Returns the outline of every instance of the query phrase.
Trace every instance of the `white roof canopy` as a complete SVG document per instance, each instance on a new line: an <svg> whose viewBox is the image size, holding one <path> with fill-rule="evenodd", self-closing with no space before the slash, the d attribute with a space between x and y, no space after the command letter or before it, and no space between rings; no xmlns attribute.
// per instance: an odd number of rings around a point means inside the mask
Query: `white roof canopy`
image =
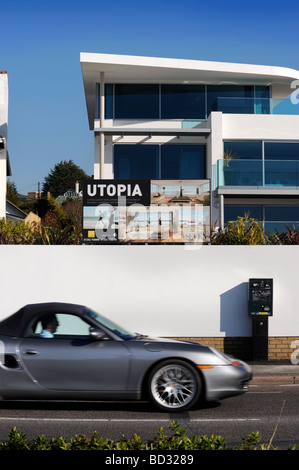
<svg viewBox="0 0 299 470"><path fill-rule="evenodd" d="M106 83L160 83L211 84L235 84L266 85L278 83L290 86L294 80L299 80L299 71L283 67L233 63L177 59L170 59L149 57L88 53L81 53L80 58L89 120L92 129L95 114L96 92L96 84L100 82L100 73L104 71Z"/></svg>

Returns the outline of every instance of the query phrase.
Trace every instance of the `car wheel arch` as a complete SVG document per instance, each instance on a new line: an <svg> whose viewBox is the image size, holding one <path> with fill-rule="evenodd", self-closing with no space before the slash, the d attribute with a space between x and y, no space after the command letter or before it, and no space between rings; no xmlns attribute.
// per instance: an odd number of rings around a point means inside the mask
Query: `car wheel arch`
<svg viewBox="0 0 299 470"><path fill-rule="evenodd" d="M149 378L154 369L165 362L174 361L178 361L183 362L192 367L199 378L201 382L201 387L200 400L204 400L206 395L206 383L205 378L201 370L197 368L195 363L188 359L177 356L168 357L162 358L154 362L146 371L143 377L141 386L142 398L148 398L148 386L147 388Z"/></svg>

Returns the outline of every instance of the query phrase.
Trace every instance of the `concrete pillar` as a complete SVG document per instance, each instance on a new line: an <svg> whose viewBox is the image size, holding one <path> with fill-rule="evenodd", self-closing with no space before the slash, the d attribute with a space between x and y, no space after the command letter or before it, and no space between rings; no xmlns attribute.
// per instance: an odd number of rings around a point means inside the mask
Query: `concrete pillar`
<svg viewBox="0 0 299 470"><path fill-rule="evenodd" d="M105 121L105 79L104 72L101 72L100 77L100 127L104 129ZM104 179L105 177L105 171L104 167L105 165L105 136L103 132L101 132L100 135L100 179Z"/></svg>
<svg viewBox="0 0 299 470"><path fill-rule="evenodd" d="M207 162L206 163L208 171L207 172L207 177L211 179L211 224L212 227L221 227L221 219L223 214L221 214L221 202L218 197L215 193L213 186L213 182L212 165L216 164L217 160L223 158L223 141L222 118L222 112L212 112L209 117L208 126L211 130L211 135L208 137L206 149L207 153L206 158ZM223 205L223 199L222 202Z"/></svg>

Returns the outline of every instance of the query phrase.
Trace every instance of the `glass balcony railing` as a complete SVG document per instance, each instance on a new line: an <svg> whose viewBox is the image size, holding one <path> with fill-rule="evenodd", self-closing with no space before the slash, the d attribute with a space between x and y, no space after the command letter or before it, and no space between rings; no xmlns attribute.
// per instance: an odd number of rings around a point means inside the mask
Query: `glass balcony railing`
<svg viewBox="0 0 299 470"><path fill-rule="evenodd" d="M288 115L299 115L299 105L290 97L285 99L263 98L218 97L215 101L213 107L213 111L220 111L224 113L241 114L265 114Z"/></svg>
<svg viewBox="0 0 299 470"><path fill-rule="evenodd" d="M218 160L213 167L213 183L214 189L221 186L244 186L267 187L272 186L295 187L299 187L299 160L242 160L232 159L230 160Z"/></svg>

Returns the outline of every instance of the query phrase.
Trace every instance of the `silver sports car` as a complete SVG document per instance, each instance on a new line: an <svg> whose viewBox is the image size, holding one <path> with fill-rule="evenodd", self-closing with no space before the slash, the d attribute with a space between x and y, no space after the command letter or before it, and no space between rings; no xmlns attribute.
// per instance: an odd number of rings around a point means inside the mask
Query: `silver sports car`
<svg viewBox="0 0 299 470"><path fill-rule="evenodd" d="M184 411L191 408L200 400L213 401L241 394L247 390L252 374L249 366L243 362L230 357L210 347L196 343L151 337L131 333L84 306L64 303L44 303L28 305L0 323L0 396L4 399L114 400L132 400L149 399L163 411Z"/></svg>

